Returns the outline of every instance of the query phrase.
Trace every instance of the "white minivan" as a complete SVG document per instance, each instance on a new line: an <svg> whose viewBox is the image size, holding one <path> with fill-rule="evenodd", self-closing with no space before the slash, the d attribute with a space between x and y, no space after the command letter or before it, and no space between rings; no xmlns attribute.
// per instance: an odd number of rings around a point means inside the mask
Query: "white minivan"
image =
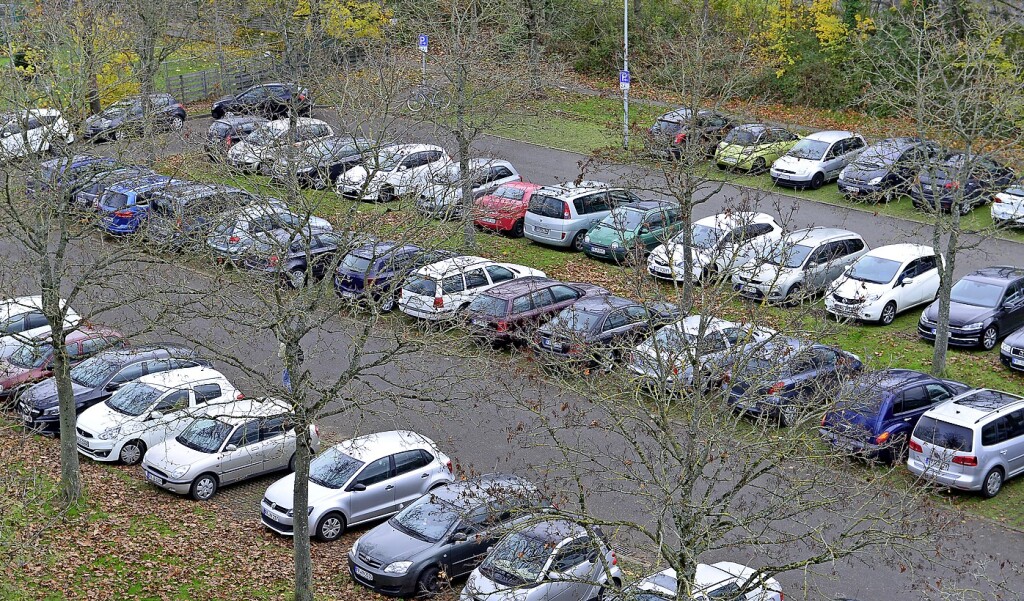
<svg viewBox="0 0 1024 601"><path fill-rule="evenodd" d="M50 332L50 327L42 308L42 297L37 295L17 297L0 301L0 360L8 357L24 343L35 339ZM65 307L64 328L70 330L78 326L81 320L79 315L71 307ZM66 305L66 301L60 299L61 305Z"/></svg>
<svg viewBox="0 0 1024 601"><path fill-rule="evenodd" d="M825 307L828 312L838 317L877 322L882 325L890 325L899 313L920 305L930 303L935 299L939 288L939 270L941 259L930 246L906 243L902 243L876 248L863 255L839 276L829 287L825 296Z"/></svg>
<svg viewBox="0 0 1024 601"><path fill-rule="evenodd" d="M468 306L478 296L499 283L527 276L546 277L545 272L516 264L499 263L477 256L459 256L425 266L412 274L402 288L399 300L399 309L409 315L420 319L437 320L451 317Z"/></svg>
<svg viewBox="0 0 1024 601"><path fill-rule="evenodd" d="M75 138L73 128L58 110L43 108L26 110L20 112L0 114L0 163L6 162L71 144Z"/></svg>

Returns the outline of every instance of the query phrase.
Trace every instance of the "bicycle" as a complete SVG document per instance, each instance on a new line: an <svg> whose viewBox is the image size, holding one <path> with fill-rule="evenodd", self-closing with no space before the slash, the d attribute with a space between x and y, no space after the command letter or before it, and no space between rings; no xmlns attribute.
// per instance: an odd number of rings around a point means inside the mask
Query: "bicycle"
<svg viewBox="0 0 1024 601"><path fill-rule="evenodd" d="M416 113L428 107L434 110L443 110L449 107L451 103L451 96L447 91L423 85L416 88L407 100L407 107L411 112Z"/></svg>

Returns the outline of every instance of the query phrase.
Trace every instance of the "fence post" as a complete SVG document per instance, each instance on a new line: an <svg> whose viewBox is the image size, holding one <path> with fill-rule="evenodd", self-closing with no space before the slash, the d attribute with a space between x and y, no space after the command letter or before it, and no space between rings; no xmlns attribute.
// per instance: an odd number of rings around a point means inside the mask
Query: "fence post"
<svg viewBox="0 0 1024 601"><path fill-rule="evenodd" d="M205 98L210 96L210 91L209 89L207 76L208 70L203 70L202 73L203 93L203 97Z"/></svg>
<svg viewBox="0 0 1024 601"><path fill-rule="evenodd" d="M181 102L189 102L189 100L185 98L185 94L184 79L183 75L180 74L178 75L180 92L179 98L182 99Z"/></svg>

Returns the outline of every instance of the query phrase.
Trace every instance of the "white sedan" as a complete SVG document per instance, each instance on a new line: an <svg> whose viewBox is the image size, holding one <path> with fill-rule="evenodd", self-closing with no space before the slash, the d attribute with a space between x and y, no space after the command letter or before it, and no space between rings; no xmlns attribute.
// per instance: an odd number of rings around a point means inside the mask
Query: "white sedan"
<svg viewBox="0 0 1024 601"><path fill-rule="evenodd" d="M903 243L876 248L863 255L832 283L825 296L825 305L828 312L838 317L877 322L882 325L890 325L899 312L934 301L939 287L938 269L941 258L931 246Z"/></svg>
<svg viewBox="0 0 1024 601"><path fill-rule="evenodd" d="M782 228L770 214L749 212L729 212L706 217L695 222L691 230L692 273L689 278L696 280L730 275L735 269L757 256L766 257L769 251L782 237ZM648 257L648 272L654 277L678 282L686 280L684 260L687 249L682 243L683 237L680 232L666 243L655 248Z"/></svg>
<svg viewBox="0 0 1024 601"><path fill-rule="evenodd" d="M290 131L292 126L290 119L279 119L265 123L228 150L228 162L232 167L246 171L258 171L264 174L270 174L272 167L283 153L284 148L290 143L294 146L296 155L300 155L305 148L334 135L334 131L325 121L302 117L295 120L295 132Z"/></svg>
<svg viewBox="0 0 1024 601"><path fill-rule="evenodd" d="M58 110L46 108L42 109L31 109L14 113L0 114L0 163L47 151L73 143L75 138L73 128Z"/></svg>
<svg viewBox="0 0 1024 601"><path fill-rule="evenodd" d="M731 562L719 562L714 564L697 564L691 595L684 598L701 599L729 599L735 601L784 601L781 586L774 578L764 577L748 591L740 593L746 582L756 572L752 568ZM677 597L678 582L676 571L670 568L646 577L625 589L622 594L622 600L635 599L674 601Z"/></svg>
<svg viewBox="0 0 1024 601"><path fill-rule="evenodd" d="M991 207L991 216L995 224L1019 227L1024 226L1024 183L1017 183L996 194Z"/></svg>
<svg viewBox="0 0 1024 601"><path fill-rule="evenodd" d="M500 283L527 276L547 277L544 272L520 265L499 263L478 256L460 256L426 266L411 275L401 291L398 308L409 315L422 319L439 320L451 317L468 306L479 295Z"/></svg>
<svg viewBox="0 0 1024 601"><path fill-rule="evenodd" d="M336 191L339 195L359 200L388 202L404 195L413 194L419 195L426 187L433 176L451 162L449 155L439 146L420 144L397 144L384 147L355 166L340 174L336 181Z"/></svg>

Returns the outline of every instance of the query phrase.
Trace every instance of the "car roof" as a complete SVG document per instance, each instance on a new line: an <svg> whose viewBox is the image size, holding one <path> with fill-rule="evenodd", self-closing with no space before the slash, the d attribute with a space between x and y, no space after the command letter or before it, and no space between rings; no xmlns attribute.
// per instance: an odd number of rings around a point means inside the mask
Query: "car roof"
<svg viewBox="0 0 1024 601"><path fill-rule="evenodd" d="M114 329L102 326L86 325L80 325L74 329L68 331L65 337L65 341L69 343L99 337L104 337L121 340L124 337ZM50 342L51 334L49 331L36 336L32 341L37 343L46 342Z"/></svg>
<svg viewBox="0 0 1024 601"><path fill-rule="evenodd" d="M122 180L108 187L109 190L120 193L138 192L142 192L149 189L165 185L174 180L167 176L155 174L126 180ZM180 182L185 180L176 180Z"/></svg>
<svg viewBox="0 0 1024 601"><path fill-rule="evenodd" d="M922 257L931 256L935 256L936 254L933 248L927 245L908 243L900 243L877 247L868 251L865 256L869 256L903 262L907 262Z"/></svg>
<svg viewBox="0 0 1024 601"><path fill-rule="evenodd" d="M678 203L670 201L652 200L641 200L641 201L631 204L618 207L614 210L630 210L646 212L651 211L660 210L678 207Z"/></svg>
<svg viewBox="0 0 1024 601"><path fill-rule="evenodd" d="M467 509L486 503L508 497L517 493L537 491L537 487L527 480L516 475L495 473L481 475L477 477L449 483L430 492L440 500L456 507Z"/></svg>
<svg viewBox="0 0 1024 601"><path fill-rule="evenodd" d="M268 397L251 399L239 399L223 403L216 404L214 409L208 410L204 416L222 421L232 425L239 425L256 419L273 417L293 414L288 404L280 399Z"/></svg>
<svg viewBox="0 0 1024 601"><path fill-rule="evenodd" d="M225 192L245 192L244 190L229 185L203 182L192 182L180 180L176 180L174 184L170 186L165 190L160 193L175 200L188 202L192 201L215 194Z"/></svg>
<svg viewBox="0 0 1024 601"><path fill-rule="evenodd" d="M454 272L461 272L478 265L493 264L495 261L478 256L458 256L443 260L420 268L416 273L419 275L427 277L442 277L450 274Z"/></svg>
<svg viewBox="0 0 1024 601"><path fill-rule="evenodd" d="M8 317L25 313L36 310L41 310L42 304L42 297L38 295L34 296L25 296L6 299L0 301L0 319L5 319Z"/></svg>
<svg viewBox="0 0 1024 601"><path fill-rule="evenodd" d="M442 151L444 150L439 146L430 144L408 143L410 144L394 144L386 145L381 147L381 152L385 152L397 154L404 154L416 152L437 150Z"/></svg>
<svg viewBox="0 0 1024 601"><path fill-rule="evenodd" d="M623 307L637 305L637 302L630 299L609 294L609 295L584 296L573 304L569 309L575 311L598 312L608 312Z"/></svg>
<svg viewBox="0 0 1024 601"><path fill-rule="evenodd" d="M165 371L153 374L147 374L138 378L136 382L162 387L171 388L190 383L213 380L227 381L226 377L214 368L203 366L199 366Z"/></svg>
<svg viewBox="0 0 1024 601"><path fill-rule="evenodd" d="M720 229L733 229L740 226L755 223L776 223L775 218L770 214L754 212L728 212L713 215L699 219L693 224Z"/></svg>
<svg viewBox="0 0 1024 601"><path fill-rule="evenodd" d="M250 122L261 124L269 122L266 118L254 115L237 114L235 115L227 115L214 121L213 123L225 123L232 126Z"/></svg>
<svg viewBox="0 0 1024 601"><path fill-rule="evenodd" d="M157 358L199 358L199 354L193 349L183 346L171 344L153 343L131 347L110 349L96 355L109 362L122 365L142 360Z"/></svg>
<svg viewBox="0 0 1024 601"><path fill-rule="evenodd" d="M417 246L390 241L379 241L359 246L348 253L361 258L376 260L384 258L400 252L418 252L424 250Z"/></svg>
<svg viewBox="0 0 1024 601"><path fill-rule="evenodd" d="M560 281L545 277L535 276L527 276L501 283L489 289L484 295L502 299L510 299L521 295L525 293L549 287L556 284L563 284Z"/></svg>
<svg viewBox="0 0 1024 601"><path fill-rule="evenodd" d="M923 144L925 140L915 137L896 137L894 138L887 138L876 142L868 146L868 149L890 151L901 152L905 149Z"/></svg>
<svg viewBox="0 0 1024 601"><path fill-rule="evenodd" d="M768 130L773 128L773 127L763 123L751 123L747 124L743 124L739 125L734 128L735 130L748 131L752 133L760 133ZM783 128L774 128L777 129L785 129Z"/></svg>
<svg viewBox="0 0 1024 601"><path fill-rule="evenodd" d="M575 538L587 533L586 528L578 523L565 519L553 519L532 523L523 528L519 533L539 541L550 543L552 547L569 538Z"/></svg>
<svg viewBox="0 0 1024 601"><path fill-rule="evenodd" d="M733 562L718 562L713 564L698 564L694 579L694 585L695 591L702 591L717 588L725 583L738 581L743 582L756 572L753 568ZM771 578L765 578L765 584L771 584L777 586L777 582Z"/></svg>
<svg viewBox="0 0 1024 601"><path fill-rule="evenodd" d="M973 271L966 275L963 279L969 279L975 281L982 281L991 283L1004 284L1024 277L1024 268L1011 266L992 266Z"/></svg>
<svg viewBox="0 0 1024 601"><path fill-rule="evenodd" d="M566 182L559 184L544 186L537 192L563 198L572 198L581 195L603 190L621 189L608 183L584 180L579 182Z"/></svg>
<svg viewBox="0 0 1024 601"><path fill-rule="evenodd" d="M804 350L818 345L813 342L789 336L777 336L762 344L756 351L759 356L763 358L768 357L774 358L785 357L790 357L799 353Z"/></svg>
<svg viewBox="0 0 1024 601"><path fill-rule="evenodd" d="M699 334L702 330L706 333L714 331L722 328L742 325L733 322L710 316L695 314L697 315L690 315L665 327L673 327L680 331L690 334Z"/></svg>
<svg viewBox="0 0 1024 601"><path fill-rule="evenodd" d="M274 129L286 129L290 126L291 118L284 118L270 121L265 125ZM325 121L318 119L306 117L299 117L295 119L295 124L298 126L304 125L319 124L328 125Z"/></svg>
<svg viewBox="0 0 1024 601"><path fill-rule="evenodd" d="M862 238L859 234L845 229L829 227L812 227L791 232L786 237L787 243L808 245L815 244L839 238Z"/></svg>
<svg viewBox="0 0 1024 601"><path fill-rule="evenodd" d="M407 450L426 448L438 452L435 443L424 436L412 431L404 430L395 430L374 433L361 436L341 442L336 447L347 455L365 462L373 461L391 454Z"/></svg>
<svg viewBox="0 0 1024 601"><path fill-rule="evenodd" d="M856 136L854 132L843 130L827 130L810 133L803 138L809 140L814 140L831 143L851 137Z"/></svg>
<svg viewBox="0 0 1024 601"><path fill-rule="evenodd" d="M1024 406L1024 397L1006 392L983 388L968 391L927 411L926 415L953 423L969 425L976 424L987 417L1001 414L1007 411Z"/></svg>
<svg viewBox="0 0 1024 601"><path fill-rule="evenodd" d="M854 381L858 384L887 389L898 389L905 386L919 382L929 382L937 380L932 376L925 373L913 370L901 368L892 368L879 370L872 372L866 372L858 376Z"/></svg>

